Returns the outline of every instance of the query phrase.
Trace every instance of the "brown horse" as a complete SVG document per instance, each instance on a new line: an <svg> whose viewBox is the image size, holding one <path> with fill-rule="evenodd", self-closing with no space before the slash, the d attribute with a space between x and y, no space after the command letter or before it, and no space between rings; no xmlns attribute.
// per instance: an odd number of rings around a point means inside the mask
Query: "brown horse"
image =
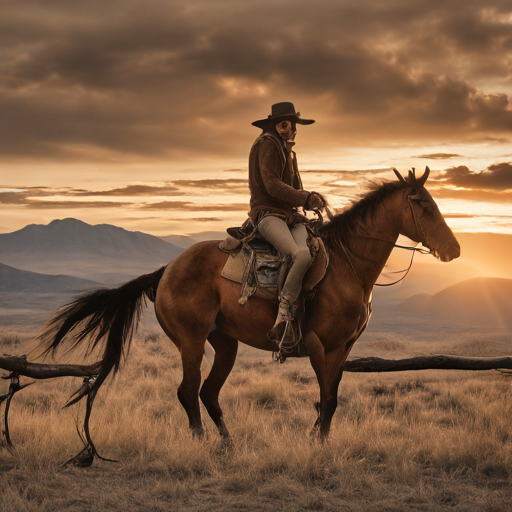
<svg viewBox="0 0 512 512"><path fill-rule="evenodd" d="M94 385L97 389L113 369L117 372L124 350L129 344L146 296L154 298L156 314L162 328L180 351L183 367L183 379L178 390L178 397L188 416L190 427L195 434L203 435L199 396L222 436L230 439L218 400L220 391L232 369L237 355L238 341L263 350L274 351L277 347L267 339L267 332L272 326L276 315L277 303L252 297L244 307L239 304L240 286L220 276L228 255L218 249L218 241L207 241L191 246L166 266L151 274L142 276L116 289L102 289L82 296L60 310L50 322L42 336L49 350L56 350L68 333L74 333L75 345L92 334L91 347L97 346L107 337L103 358L98 364L98 377ZM417 179L411 171L406 180L395 170L399 180L376 186L344 212L336 215L320 229L329 250L330 263L326 276L316 289L316 295L307 307L304 341L320 387L319 414L315 426L323 440L328 435L332 418L337 406L337 394L344 364L351 348L366 326L369 317L372 289L392 250L399 234L421 243L442 261L449 261L460 256L460 246L424 185L429 173L428 167L423 176ZM215 357L211 371L201 387L201 366L206 338L215 349Z"/></svg>

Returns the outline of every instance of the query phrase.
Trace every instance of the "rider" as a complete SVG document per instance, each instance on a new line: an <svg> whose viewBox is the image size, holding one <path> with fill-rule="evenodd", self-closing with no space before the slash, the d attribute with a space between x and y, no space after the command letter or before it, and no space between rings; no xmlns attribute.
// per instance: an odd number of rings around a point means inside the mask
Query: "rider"
<svg viewBox="0 0 512 512"><path fill-rule="evenodd" d="M249 157L250 218L262 236L276 248L282 257L291 259L292 264L280 294L278 315L273 329L267 335L273 341L293 341L293 333L285 327L293 320L294 306L300 294L303 278L311 260L309 248L306 242L308 235L306 227L307 219L297 211L300 206L308 210L325 207L325 201L319 193L304 191L299 174L295 152L291 150L295 144L296 128L297 124L311 125L315 120L301 119L292 102L282 102L272 105L268 118L252 122L253 125L263 130L252 146Z"/></svg>

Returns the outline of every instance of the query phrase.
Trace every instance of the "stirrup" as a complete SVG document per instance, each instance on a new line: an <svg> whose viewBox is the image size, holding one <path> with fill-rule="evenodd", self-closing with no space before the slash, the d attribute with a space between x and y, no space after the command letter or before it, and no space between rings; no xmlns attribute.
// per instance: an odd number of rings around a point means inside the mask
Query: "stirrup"
<svg viewBox="0 0 512 512"><path fill-rule="evenodd" d="M287 332L287 326L290 321L292 321L291 310L291 305L284 297L280 296L279 299L279 305L278 314L275 322L273 327L267 334L268 339L274 342L279 345L282 341Z"/></svg>
<svg viewBox="0 0 512 512"><path fill-rule="evenodd" d="M290 306L283 300L286 309L281 307L274 326L267 334L268 339L276 343L278 350L273 353L273 358L281 363L285 362L286 358L296 354L298 345L300 344L302 337L300 324L300 320L297 316L297 302Z"/></svg>

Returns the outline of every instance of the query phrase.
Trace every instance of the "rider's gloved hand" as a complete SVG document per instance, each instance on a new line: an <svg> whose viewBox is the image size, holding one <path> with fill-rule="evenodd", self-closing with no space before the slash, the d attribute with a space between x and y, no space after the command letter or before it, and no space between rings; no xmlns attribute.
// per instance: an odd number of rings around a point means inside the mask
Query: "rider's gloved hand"
<svg viewBox="0 0 512 512"><path fill-rule="evenodd" d="M305 210L310 210L318 208L319 209L324 208L326 204L326 202L322 195L318 193L313 191L309 195L304 206Z"/></svg>

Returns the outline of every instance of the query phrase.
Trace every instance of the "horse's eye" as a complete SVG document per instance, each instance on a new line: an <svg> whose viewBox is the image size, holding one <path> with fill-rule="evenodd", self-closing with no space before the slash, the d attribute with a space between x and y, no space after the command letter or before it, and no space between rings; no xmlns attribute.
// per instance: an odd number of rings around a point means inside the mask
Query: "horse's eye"
<svg viewBox="0 0 512 512"><path fill-rule="evenodd" d="M434 212L435 210L431 203L429 201L423 200L420 202L422 205L423 209L425 213L430 214Z"/></svg>

